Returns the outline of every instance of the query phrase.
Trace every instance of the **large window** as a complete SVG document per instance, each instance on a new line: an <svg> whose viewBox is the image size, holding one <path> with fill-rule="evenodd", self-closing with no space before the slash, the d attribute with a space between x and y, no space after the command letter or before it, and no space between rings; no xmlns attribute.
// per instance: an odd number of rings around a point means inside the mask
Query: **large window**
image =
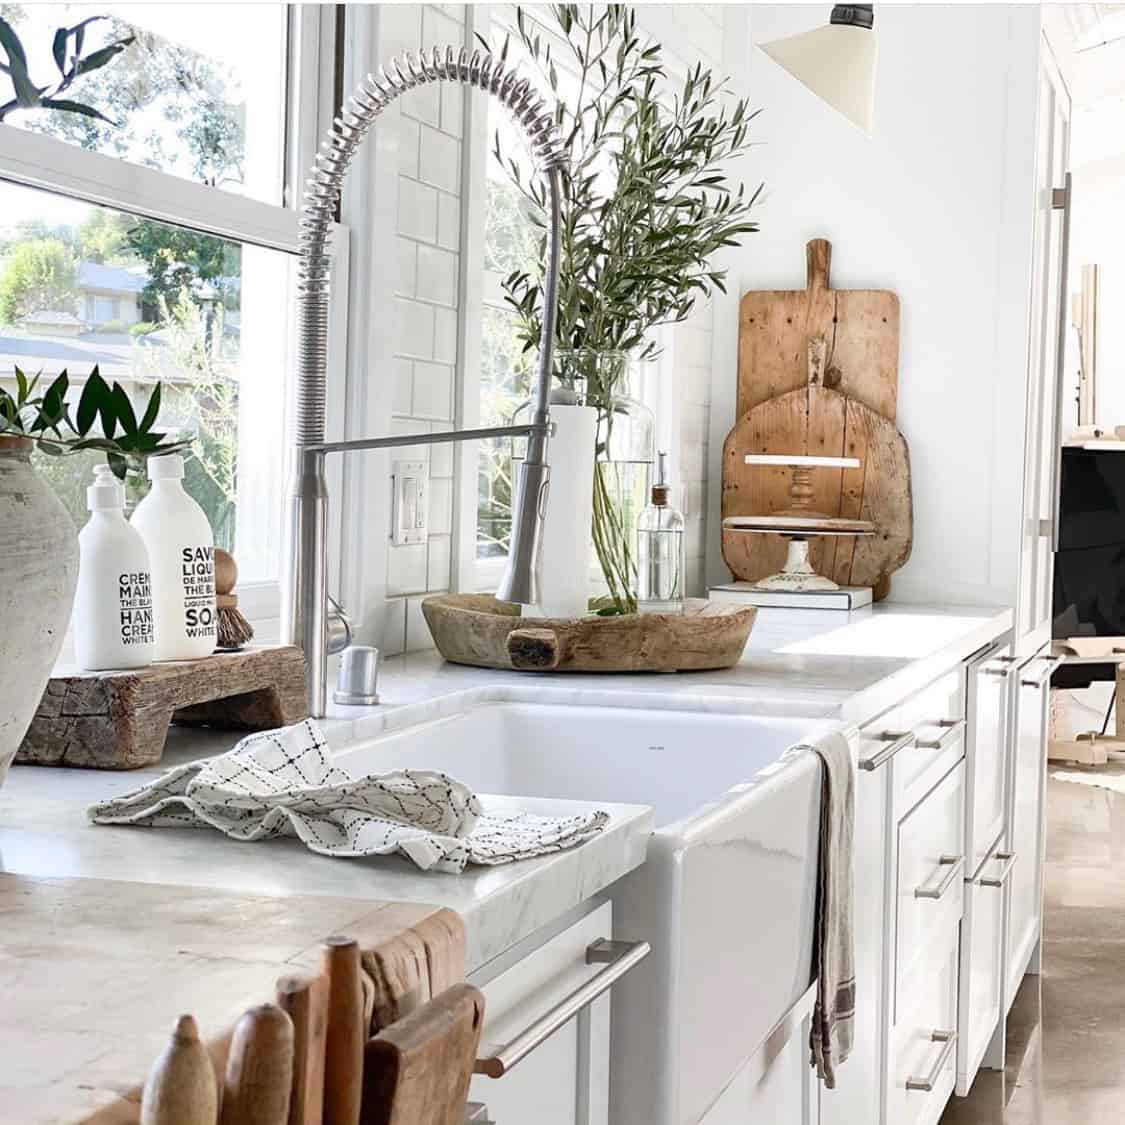
<svg viewBox="0 0 1125 1125"><path fill-rule="evenodd" d="M193 3L62 4L36 3L0 4L0 12L20 37L30 74L38 86L47 83L48 94L65 81L75 53L87 58L104 46L133 40L105 65L77 76L58 96L87 105L111 120L52 109L14 109L3 118L6 124L57 137L81 147L270 203L281 203L285 129L288 21L286 4L225 3L220 5ZM81 44L71 35L60 65L53 51L55 31L59 28L82 28Z"/></svg>
<svg viewBox="0 0 1125 1125"><path fill-rule="evenodd" d="M326 22L314 6L238 3L213 5L171 4L0 4L0 14L20 37L27 69L39 87L66 85L60 97L88 106L102 116L37 107L0 109L0 383L12 380L15 367L49 377L66 367L76 396L93 366L139 396L158 378L167 388L161 420L196 435L185 484L206 511L218 542L236 554L245 603L256 616L276 616L286 451L285 408L293 336L292 281L298 229L289 185L318 128L315 91L332 87L333 76L317 72ZM86 520L85 493L93 457L39 459L40 466L79 525ZM67 81L75 59L127 41L107 62ZM83 27L82 41L69 34L59 55L55 29ZM0 107L10 103L9 76L0 69ZM130 481L134 502L146 484Z"/></svg>

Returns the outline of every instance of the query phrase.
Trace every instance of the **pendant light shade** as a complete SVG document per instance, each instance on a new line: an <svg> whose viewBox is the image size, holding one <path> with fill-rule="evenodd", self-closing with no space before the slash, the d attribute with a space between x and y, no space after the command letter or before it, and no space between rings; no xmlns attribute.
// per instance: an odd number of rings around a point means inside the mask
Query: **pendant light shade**
<svg viewBox="0 0 1125 1125"><path fill-rule="evenodd" d="M837 5L832 10L830 25L760 45L764 52L810 90L870 136L873 122L877 44L872 5Z"/></svg>

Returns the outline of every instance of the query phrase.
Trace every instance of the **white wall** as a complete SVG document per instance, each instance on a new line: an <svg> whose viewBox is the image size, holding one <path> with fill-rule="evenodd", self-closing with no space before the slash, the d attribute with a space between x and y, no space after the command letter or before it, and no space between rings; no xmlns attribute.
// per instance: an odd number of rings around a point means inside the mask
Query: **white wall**
<svg viewBox="0 0 1125 1125"><path fill-rule="evenodd" d="M1026 328L1034 149L1035 83L1039 37L1039 5L907 5L876 6L880 51L874 136L868 140L755 48L745 45L753 103L765 110L754 126L763 145L755 152L755 173L766 184L758 232L738 255L731 290L803 288L805 242L823 236L833 242L832 283L838 287L893 289L902 304L898 425L910 445L914 499L914 546L912 560L892 580L895 600L1011 603L1014 589L1023 431L1020 388L1026 372ZM730 303L717 322L710 449L710 526L718 528L720 444L734 421L736 323ZM752 39L761 42L818 26L828 14L824 5L755 4L749 9ZM708 576L713 581L727 578L716 534L709 541Z"/></svg>

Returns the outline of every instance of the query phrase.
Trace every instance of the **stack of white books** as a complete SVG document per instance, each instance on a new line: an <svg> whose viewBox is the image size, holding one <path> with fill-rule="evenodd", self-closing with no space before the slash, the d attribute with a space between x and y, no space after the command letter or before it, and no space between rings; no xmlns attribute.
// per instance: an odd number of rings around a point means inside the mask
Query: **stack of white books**
<svg viewBox="0 0 1125 1125"><path fill-rule="evenodd" d="M761 607L853 610L872 604L872 591L870 587L858 587L842 586L834 590L796 592L765 590L757 589L751 582L736 581L710 587L710 600L733 602Z"/></svg>

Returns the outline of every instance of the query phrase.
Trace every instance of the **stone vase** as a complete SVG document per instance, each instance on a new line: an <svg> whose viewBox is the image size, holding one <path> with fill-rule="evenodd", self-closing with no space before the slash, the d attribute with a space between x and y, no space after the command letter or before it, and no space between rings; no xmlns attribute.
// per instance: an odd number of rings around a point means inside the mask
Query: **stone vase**
<svg viewBox="0 0 1125 1125"><path fill-rule="evenodd" d="M32 440L0 434L0 786L40 702L63 641L70 617L78 574L78 546L76 529L61 502L31 465Z"/></svg>

